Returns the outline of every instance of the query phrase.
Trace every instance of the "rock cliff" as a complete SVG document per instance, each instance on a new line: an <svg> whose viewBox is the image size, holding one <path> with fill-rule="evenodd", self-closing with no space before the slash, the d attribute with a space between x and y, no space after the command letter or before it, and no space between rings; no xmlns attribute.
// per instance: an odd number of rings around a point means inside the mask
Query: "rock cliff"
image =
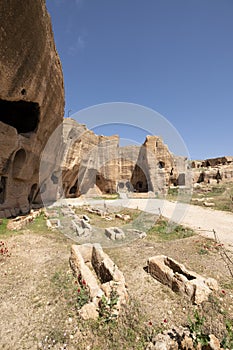
<svg viewBox="0 0 233 350"><path fill-rule="evenodd" d="M40 189L38 185L39 181L38 177L41 152L53 130L62 122L64 111L64 91L61 64L55 47L50 18L47 12L44 0L26 0L22 3L16 0L0 2L0 99L0 217L14 216L20 213L26 213L35 204L39 202L38 194Z"/></svg>
<svg viewBox="0 0 233 350"><path fill-rule="evenodd" d="M104 193L127 192L152 192L155 194L165 194L169 185L174 184L185 185L185 174L187 171L187 164L185 157L174 157L160 137L154 136L147 136L146 140L142 146L135 146L119 147L119 138L117 135L109 136L98 136L84 126L77 123L74 120L66 118L63 124L63 140L58 142L61 149L58 153L62 154L62 159L60 165L60 171L54 170L53 175L47 176L47 182L46 187L51 189L53 184L51 180L56 171L60 180L60 193L65 197L76 197L80 195L89 193L99 195L100 191ZM180 174L184 175L183 182L179 183ZM52 147L55 147L56 142L52 142ZM47 153L55 154L54 150Z"/></svg>

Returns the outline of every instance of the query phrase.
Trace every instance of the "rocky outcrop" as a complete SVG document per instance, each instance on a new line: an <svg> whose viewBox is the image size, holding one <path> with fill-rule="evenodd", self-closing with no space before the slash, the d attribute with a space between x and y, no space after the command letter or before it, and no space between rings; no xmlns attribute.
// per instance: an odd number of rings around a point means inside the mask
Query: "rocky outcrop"
<svg viewBox="0 0 233 350"><path fill-rule="evenodd" d="M202 341L198 339L198 334L194 331L190 331L190 329L188 328L174 326L173 328L163 332L156 335L151 342L147 345L146 350L223 350L220 344L220 341L216 338L214 334L202 334Z"/></svg>
<svg viewBox="0 0 233 350"><path fill-rule="evenodd" d="M76 121L66 118L63 124L63 140L59 141L60 147L59 154L62 154L60 165L60 169L54 169L52 176L47 176L48 180L46 186L50 189L60 181L60 193L65 197L76 197L83 194L87 195L103 193L130 192L150 192L156 194L165 194L170 184L175 184L186 185L185 173L187 172L187 160L183 157L174 157L163 142L161 138L154 136L147 136L145 143L141 146L133 146L119 147L119 137L115 135L109 137L96 135L85 127L85 125L80 125ZM180 172L184 175L181 183L179 182ZM61 179L56 182L52 181L54 176ZM57 154L54 150L50 150L48 154ZM55 147L56 142L53 142L52 147Z"/></svg>
<svg viewBox="0 0 233 350"><path fill-rule="evenodd" d="M233 157L229 157L225 156L226 157L221 157L209 159L202 161L192 161L193 175L193 182L201 184L201 183L206 184L216 184L221 182L232 181L233 177Z"/></svg>
<svg viewBox="0 0 233 350"><path fill-rule="evenodd" d="M116 135L108 137L104 136L98 136L84 126L71 119L66 119L63 124L63 158L61 162L61 170L63 193L64 197L76 197L80 195L85 194L96 186L104 193L112 193L116 192L117 178L118 174L117 163L117 152L119 140L119 137Z"/></svg>
<svg viewBox="0 0 233 350"><path fill-rule="evenodd" d="M55 47L51 25L50 18L47 12L44 0L26 0L22 3L14 0L12 1L1 1L0 6L1 19L0 26L0 111L0 217L6 217L15 216L19 214L28 212L30 208L40 203L39 189L39 166L41 152L52 132L62 121L64 110L64 94L62 70L59 58Z"/></svg>

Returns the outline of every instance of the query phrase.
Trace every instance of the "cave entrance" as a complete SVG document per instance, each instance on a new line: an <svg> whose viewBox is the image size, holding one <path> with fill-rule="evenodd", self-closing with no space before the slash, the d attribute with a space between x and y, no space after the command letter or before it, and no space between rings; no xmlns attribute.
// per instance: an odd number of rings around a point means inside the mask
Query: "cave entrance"
<svg viewBox="0 0 233 350"><path fill-rule="evenodd" d="M78 179L74 184L69 190L69 197L75 197L78 189Z"/></svg>
<svg viewBox="0 0 233 350"><path fill-rule="evenodd" d="M202 174L201 172L197 181L197 183L201 183L204 182L205 178L205 174L203 171Z"/></svg>
<svg viewBox="0 0 233 350"><path fill-rule="evenodd" d="M19 101L9 101L0 99L0 121L15 128L19 134L24 133L35 132L37 128L39 121L40 112L40 108L38 103L30 102L21 100Z"/></svg>
<svg viewBox="0 0 233 350"><path fill-rule="evenodd" d="M96 179L96 185L100 190L102 193L109 194L114 194L112 193L116 192L113 184L111 180L107 180L102 174L98 173L97 172Z"/></svg>
<svg viewBox="0 0 233 350"><path fill-rule="evenodd" d="M133 171L132 176L130 181L134 189L134 191L139 192L148 192L148 184L146 176L142 169L136 164L136 165Z"/></svg>
<svg viewBox="0 0 233 350"><path fill-rule="evenodd" d="M6 177L0 176L0 204L3 204L5 200L6 186Z"/></svg>

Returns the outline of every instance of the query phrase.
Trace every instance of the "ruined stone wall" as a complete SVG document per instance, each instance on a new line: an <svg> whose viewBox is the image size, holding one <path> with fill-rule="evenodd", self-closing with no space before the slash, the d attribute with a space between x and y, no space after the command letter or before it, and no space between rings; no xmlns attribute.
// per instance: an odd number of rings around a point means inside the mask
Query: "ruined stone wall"
<svg viewBox="0 0 233 350"><path fill-rule="evenodd" d="M22 2L14 0L0 2L0 87L0 217L14 216L20 213L26 213L34 203L38 202L39 181L38 177L41 152L53 130L62 122L64 111L64 92L62 71L60 61L55 47L50 18L47 12L44 0L26 0Z"/></svg>

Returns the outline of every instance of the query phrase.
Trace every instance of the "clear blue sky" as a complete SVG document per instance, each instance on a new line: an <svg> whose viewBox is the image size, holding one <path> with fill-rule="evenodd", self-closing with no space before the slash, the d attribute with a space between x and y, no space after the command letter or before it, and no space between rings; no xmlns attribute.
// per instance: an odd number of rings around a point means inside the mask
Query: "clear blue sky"
<svg viewBox="0 0 233 350"><path fill-rule="evenodd" d="M96 104L115 101L135 103L154 109L168 119L182 136L192 159L200 159L224 155L233 155L233 0L227 0L47 0L47 7L51 16L56 44L62 63L65 82L66 104L66 117L69 109L73 113ZM145 119L145 129L149 128Z"/></svg>

